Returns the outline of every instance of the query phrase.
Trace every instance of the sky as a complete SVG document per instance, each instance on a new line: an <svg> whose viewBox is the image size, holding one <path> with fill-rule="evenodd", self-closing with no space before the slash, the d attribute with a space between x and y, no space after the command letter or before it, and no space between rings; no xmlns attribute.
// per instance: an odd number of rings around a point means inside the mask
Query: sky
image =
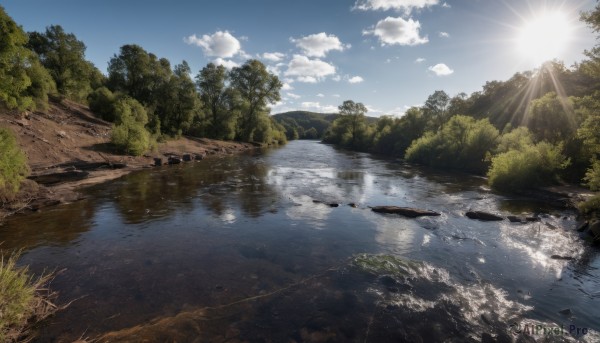
<svg viewBox="0 0 600 343"><path fill-rule="evenodd" d="M402 115L410 106L420 106L435 90L444 90L451 96L479 91L487 81L506 80L516 73L537 68L544 60L557 58L569 66L585 58L583 52L596 44L594 32L579 20L579 12L591 10L597 3L593 0L289 0L224 0L214 1L102 0L3 0L0 4L15 21L27 31L44 31L47 26L58 24L87 45L86 57L105 73L110 59L126 44L137 44L155 55L169 59L173 66L185 59L191 67L194 75L208 63L215 62L232 68L251 58L259 59L283 81L282 100L272 107L272 113L296 110L335 112L344 99L366 104L369 116Z"/></svg>

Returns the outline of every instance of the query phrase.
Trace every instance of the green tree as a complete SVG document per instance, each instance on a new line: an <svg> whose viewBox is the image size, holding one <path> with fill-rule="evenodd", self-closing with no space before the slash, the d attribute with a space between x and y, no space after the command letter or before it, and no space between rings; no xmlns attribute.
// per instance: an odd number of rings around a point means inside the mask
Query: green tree
<svg viewBox="0 0 600 343"><path fill-rule="evenodd" d="M425 103L423 107L423 111L425 115L428 119L430 123L430 128L435 130L441 127L443 123L447 120L448 108L450 104L450 98L447 93L441 90L437 90L429 96Z"/></svg>
<svg viewBox="0 0 600 343"><path fill-rule="evenodd" d="M490 124L487 119L478 120L467 116L458 115L453 117L436 133L428 132L420 138L416 139L406 151L406 159L413 162L417 162L436 167L445 167L481 173L485 172L489 163L487 159L496 147L499 134L498 130Z"/></svg>
<svg viewBox="0 0 600 343"><path fill-rule="evenodd" d="M575 133L576 125L573 109L573 104L571 99L558 97L555 92L549 92L542 97L534 100L530 103L526 118L526 122L527 126L534 135L538 141L545 140L554 143L564 141Z"/></svg>
<svg viewBox="0 0 600 343"><path fill-rule="evenodd" d="M85 101L92 90L94 86L98 86L98 78L102 78L101 74L93 64L85 59L85 53L86 47L84 43L76 38L74 34L64 32L64 29L59 25L53 25L46 28L45 33L33 32L29 32L29 38L28 47L35 52L44 66L50 73L56 84L57 90L60 94L70 99L77 101Z"/></svg>
<svg viewBox="0 0 600 343"><path fill-rule="evenodd" d="M115 122L115 111L114 107L117 97L108 88L104 87L99 87L91 93L88 97L88 101L90 109L97 115L98 115L103 119L110 122Z"/></svg>
<svg viewBox="0 0 600 343"><path fill-rule="evenodd" d="M9 109L25 110L35 108L34 99L26 93L32 83L30 78L27 73L27 69L34 57L30 50L26 49L27 36L23 30L8 16L4 9L0 5L0 102Z"/></svg>
<svg viewBox="0 0 600 343"><path fill-rule="evenodd" d="M269 73L263 63L257 60L250 60L239 67L233 68L230 74L231 86L239 96L242 102L238 107L241 109L241 115L238 121L238 138L244 141L248 141L253 140L253 133L259 122L260 116L267 116L269 110L266 106L280 100L280 91L282 84L276 75Z"/></svg>
<svg viewBox="0 0 600 343"><path fill-rule="evenodd" d="M210 63L200 71L196 77L196 84L199 89L204 111L207 115L207 125L206 132L209 137L220 139L233 139L235 136L235 123L236 117L232 115L233 111L232 104L233 104L235 95L233 91L226 86L227 81L229 76L225 67L221 65L218 66L213 63Z"/></svg>
<svg viewBox="0 0 600 343"><path fill-rule="evenodd" d="M332 127L337 128L333 132L337 131L341 133L339 138L344 146L354 149L366 150L369 148L368 135L368 126L365 115L368 110L362 103L356 103L351 100L345 100L342 105L338 106L340 117L333 122Z"/></svg>
<svg viewBox="0 0 600 343"><path fill-rule="evenodd" d="M27 164L26 157L18 145L14 134L7 128L0 127L0 157L0 202L9 201L18 191L21 183L29 173L29 169Z"/></svg>

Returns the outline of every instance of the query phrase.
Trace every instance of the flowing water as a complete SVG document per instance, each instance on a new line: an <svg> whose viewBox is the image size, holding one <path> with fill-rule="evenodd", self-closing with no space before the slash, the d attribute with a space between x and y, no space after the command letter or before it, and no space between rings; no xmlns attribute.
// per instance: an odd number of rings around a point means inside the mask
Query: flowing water
<svg viewBox="0 0 600 343"><path fill-rule="evenodd" d="M25 216L17 216L0 226L2 249L25 249L20 262L31 266L32 271L61 271L50 287L60 293L59 303L74 302L39 328L39 342L68 342L81 337L98 338L102 341L213 342L431 342L442 341L505 342L517 339L520 331L534 334L535 339L599 341L600 321L600 253L579 239L574 230L576 213L523 199L492 194L483 179L464 174L434 171L361 153L341 151L314 141L295 141L282 148L133 173L119 180L85 189L86 200ZM538 214L543 220L533 223L481 222L464 217L467 210L481 210L502 214ZM413 219L374 213L368 207L380 205L405 206L439 211L442 216ZM555 260L552 255L570 256L574 260Z"/></svg>

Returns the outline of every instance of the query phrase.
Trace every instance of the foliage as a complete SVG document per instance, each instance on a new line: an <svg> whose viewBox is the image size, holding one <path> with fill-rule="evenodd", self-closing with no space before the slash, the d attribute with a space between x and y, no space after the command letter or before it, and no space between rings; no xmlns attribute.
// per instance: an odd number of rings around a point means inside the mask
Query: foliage
<svg viewBox="0 0 600 343"><path fill-rule="evenodd" d="M18 145L15 136L9 129L0 127L0 201L11 200L14 195L18 192L21 183L29 173L26 157Z"/></svg>
<svg viewBox="0 0 600 343"><path fill-rule="evenodd" d="M63 29L60 25L53 25L46 28L45 33L33 32L29 32L29 38L28 47L36 53L44 67L48 70L55 83L59 94L76 101L86 101L87 97L91 92L94 86L98 84L98 77L102 78L100 71L90 62L85 59L85 53L86 47L84 43L78 40L74 34L70 33L65 33Z"/></svg>
<svg viewBox="0 0 600 343"><path fill-rule="evenodd" d="M99 87L91 93L88 97L89 106L92 111L103 119L110 122L115 122L115 112L114 105L116 101L117 97L108 88L104 87Z"/></svg>
<svg viewBox="0 0 600 343"><path fill-rule="evenodd" d="M600 214L600 194L596 194L591 197L585 201L578 203L577 206L580 212L586 215L595 215L597 218Z"/></svg>
<svg viewBox="0 0 600 343"><path fill-rule="evenodd" d="M516 149L512 149L502 153L492 158L491 165L487 175L490 186L496 190L509 191L513 191L526 188L532 188L549 185L555 183L558 177L558 172L569 164L569 160L561 153L562 145L553 145L547 142L541 142L534 145L524 145Z"/></svg>
<svg viewBox="0 0 600 343"><path fill-rule="evenodd" d="M499 140L499 143L496 149L495 149L497 153L502 153L507 152L511 150L519 150L524 147L533 145L534 140L533 136L527 127L522 126L502 135Z"/></svg>
<svg viewBox="0 0 600 343"><path fill-rule="evenodd" d="M283 85L278 77L268 72L264 64L257 60L249 60L241 66L233 68L230 74L231 86L239 96L242 103L237 107L241 109L238 121L238 130L237 135L240 140L247 141L252 141L255 128L261 123L260 117L268 115L267 105L274 103L280 100L280 96L279 91Z"/></svg>
<svg viewBox="0 0 600 343"><path fill-rule="evenodd" d="M600 191L600 162L599 160L595 160L592 165L588 170L585 176L584 180L589 188L594 191Z"/></svg>
<svg viewBox="0 0 600 343"><path fill-rule="evenodd" d="M26 94L32 97L35 105L34 107L36 110L45 111L49 109L48 98L48 94L55 94L57 90L55 83L50 74L36 59L32 59L29 67L26 72L31 81L31 86L27 89Z"/></svg>
<svg viewBox="0 0 600 343"><path fill-rule="evenodd" d="M558 97L555 92L549 92L542 97L531 101L526 117L526 122L527 126L534 135L538 141L545 140L553 143L557 143L563 141L574 134L576 126L573 109L573 104L571 99Z"/></svg>
<svg viewBox="0 0 600 343"><path fill-rule="evenodd" d="M196 77L196 84L199 89L204 111L207 115L206 122L206 136L217 139L225 139L232 140L235 136L235 123L236 117L230 114L233 112L231 106L235 99L236 93L230 88L226 87L226 82L229 76L225 67L211 63L202 69Z"/></svg>
<svg viewBox="0 0 600 343"><path fill-rule="evenodd" d="M357 150L369 150L371 143L372 131L368 124L365 115L367 108L361 103L356 103L351 100L345 100L342 105L338 106L339 112L339 117L333 121L332 125L325 135L324 141L330 143L338 144L345 147Z"/></svg>
<svg viewBox="0 0 600 343"><path fill-rule="evenodd" d="M292 111L288 112L273 115L273 118L285 127L288 139L314 139L321 138L331 124L338 116L334 117L319 113L304 111ZM299 137L294 138L294 131ZM314 129L314 131L307 132L312 129Z"/></svg>
<svg viewBox="0 0 600 343"><path fill-rule="evenodd" d="M111 141L118 149L128 154L138 156L143 154L148 151L152 143L150 134L146 129L144 125L148 122L148 117L145 109L137 100L127 97L117 100L114 106L114 111L115 125L112 132Z"/></svg>
<svg viewBox="0 0 600 343"><path fill-rule="evenodd" d="M17 261L19 253L8 256L1 255L0 260L0 310L0 342L7 342L28 341L29 327L33 324L47 317L56 311L56 307L49 300L54 297L53 293L44 294L44 288L51 276L42 276L38 278L34 278L26 267L17 267Z"/></svg>
<svg viewBox="0 0 600 343"><path fill-rule="evenodd" d="M34 58L33 54L25 46L27 40L27 36L23 30L7 15L4 9L0 5L0 103L4 104L8 109L12 109L23 110L35 108L34 99L26 93L32 82L27 73L28 66Z"/></svg>
<svg viewBox="0 0 600 343"><path fill-rule="evenodd" d="M498 130L491 125L487 119L477 120L471 117L459 115L452 117L437 133L429 132L413 142L406 152L406 160L437 167L447 167L481 173L485 171L488 165L487 158L492 150L496 147L499 134Z"/></svg>

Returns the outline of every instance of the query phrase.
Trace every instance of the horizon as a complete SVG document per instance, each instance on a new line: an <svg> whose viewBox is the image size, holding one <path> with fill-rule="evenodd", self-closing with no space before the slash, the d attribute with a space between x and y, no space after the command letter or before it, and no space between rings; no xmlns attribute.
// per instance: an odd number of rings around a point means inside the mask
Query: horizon
<svg viewBox="0 0 600 343"><path fill-rule="evenodd" d="M420 0L366 0L325 3L310 1L299 4L264 0L258 5L228 1L216 3L179 2L176 6L169 6L156 1L119 3L111 0L100 4L7 0L3 5L10 16L27 31L44 31L48 25L60 25L87 45L86 57L105 74L109 59L125 44L137 44L159 57L165 57L174 65L184 60L188 61L194 75L206 64L213 62L230 67L238 65L251 58L259 59L284 82L280 102L271 107L272 114L294 111L308 111L322 113L337 113L337 107L343 100L350 99L364 103L369 110L368 116L402 115L407 108L420 105L436 90L443 90L451 96L464 92L470 94L481 89L487 81L506 80L516 73L535 69L543 61L540 54L562 61L568 67L584 59L584 50L593 48L595 37L590 28L579 21L579 12L592 9L595 2L590 0L569 4L565 1L479 2L466 4L456 1ZM539 32L528 28L541 21L548 32ZM289 21L289 12L304 20ZM559 14L564 25L555 24Z"/></svg>

